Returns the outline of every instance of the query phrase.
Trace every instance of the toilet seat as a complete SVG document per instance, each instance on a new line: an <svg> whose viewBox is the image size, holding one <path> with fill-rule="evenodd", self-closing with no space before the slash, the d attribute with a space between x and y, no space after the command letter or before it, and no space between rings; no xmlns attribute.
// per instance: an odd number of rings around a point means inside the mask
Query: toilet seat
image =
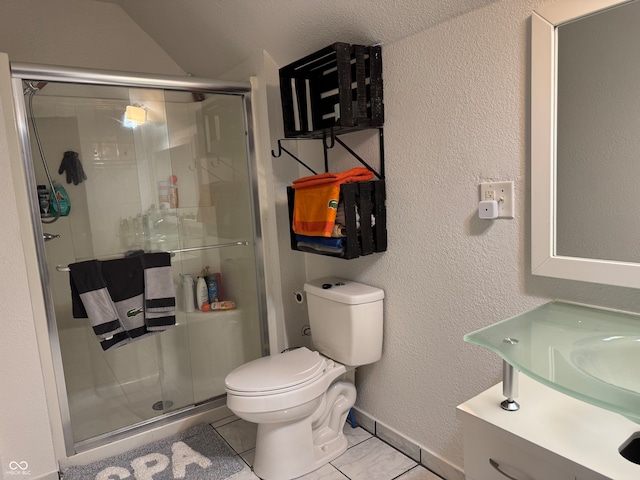
<svg viewBox="0 0 640 480"><path fill-rule="evenodd" d="M320 378L330 365L331 361L323 357L317 352L302 347L288 352L260 358L247 363L237 368L226 377L225 386L228 392L240 396L262 396L275 395L299 389L314 382Z"/></svg>

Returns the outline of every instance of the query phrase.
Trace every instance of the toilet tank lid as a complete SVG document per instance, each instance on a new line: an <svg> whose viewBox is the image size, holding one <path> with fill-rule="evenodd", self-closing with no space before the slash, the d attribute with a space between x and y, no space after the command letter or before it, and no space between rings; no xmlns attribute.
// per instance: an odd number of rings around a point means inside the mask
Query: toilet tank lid
<svg viewBox="0 0 640 480"><path fill-rule="evenodd" d="M384 299L384 291L378 288L349 280L335 277L324 277L314 280L308 281L304 286L304 290L308 293L330 300L346 304L361 304L368 303Z"/></svg>

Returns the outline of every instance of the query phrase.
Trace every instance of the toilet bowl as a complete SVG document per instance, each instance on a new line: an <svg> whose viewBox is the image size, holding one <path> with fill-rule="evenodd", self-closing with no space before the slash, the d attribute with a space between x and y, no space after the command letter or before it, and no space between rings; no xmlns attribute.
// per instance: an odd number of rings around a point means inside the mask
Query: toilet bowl
<svg viewBox="0 0 640 480"><path fill-rule="evenodd" d="M382 353L382 301L385 292L377 288L333 277L327 277L305 283L312 338L318 352L303 347L254 360L235 369L225 379L228 408L240 418L258 425L253 470L262 480L289 480L306 474L326 464L346 451L347 441L342 429L350 409L355 404L356 388L352 383L344 381L346 373L356 367L379 361Z"/></svg>
<svg viewBox="0 0 640 480"><path fill-rule="evenodd" d="M253 467L256 475L265 480L286 480L301 476L324 465L344 452L348 443L341 429L356 398L356 390L353 384L339 380L347 371L346 367L304 347L277 355L261 358L240 367L226 378L228 408L241 418L257 424L256 452Z"/></svg>

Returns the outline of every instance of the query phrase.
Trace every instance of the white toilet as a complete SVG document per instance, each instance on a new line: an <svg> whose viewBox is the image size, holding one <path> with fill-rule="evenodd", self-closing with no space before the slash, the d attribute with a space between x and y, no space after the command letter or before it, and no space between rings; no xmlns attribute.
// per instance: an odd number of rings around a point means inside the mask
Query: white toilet
<svg viewBox="0 0 640 480"><path fill-rule="evenodd" d="M347 416L356 399L356 389L352 383L338 380L351 368L379 361L382 353L383 309L384 293L381 289L342 279L329 277L307 282L305 287L312 336L317 352L304 347L254 360L235 369L225 379L228 408L240 418L258 424L255 455L253 466L255 474L265 480L290 480L319 468L343 453L347 447L347 441L342 431Z"/></svg>

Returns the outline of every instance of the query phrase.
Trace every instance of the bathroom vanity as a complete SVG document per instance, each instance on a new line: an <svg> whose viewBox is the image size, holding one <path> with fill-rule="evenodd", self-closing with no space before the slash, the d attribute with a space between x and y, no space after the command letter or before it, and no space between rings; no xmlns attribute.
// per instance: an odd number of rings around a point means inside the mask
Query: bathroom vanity
<svg viewBox="0 0 640 480"><path fill-rule="evenodd" d="M465 472L469 480L553 480L640 479L640 454L637 449L640 433L640 380L637 367L640 353L640 315L636 314L557 301L553 301L516 316L465 335L465 341L487 348L502 357L505 368L504 382L484 392L458 407L464 430Z"/></svg>
<svg viewBox="0 0 640 480"><path fill-rule="evenodd" d="M462 421L464 441L464 469L467 480L635 480L640 478L640 465L631 462L620 455L618 449L636 432L640 431L640 425L620 415L581 401L550 388L524 375L520 375L519 411L505 411L499 405L503 399L502 382L457 407L458 418Z"/></svg>

